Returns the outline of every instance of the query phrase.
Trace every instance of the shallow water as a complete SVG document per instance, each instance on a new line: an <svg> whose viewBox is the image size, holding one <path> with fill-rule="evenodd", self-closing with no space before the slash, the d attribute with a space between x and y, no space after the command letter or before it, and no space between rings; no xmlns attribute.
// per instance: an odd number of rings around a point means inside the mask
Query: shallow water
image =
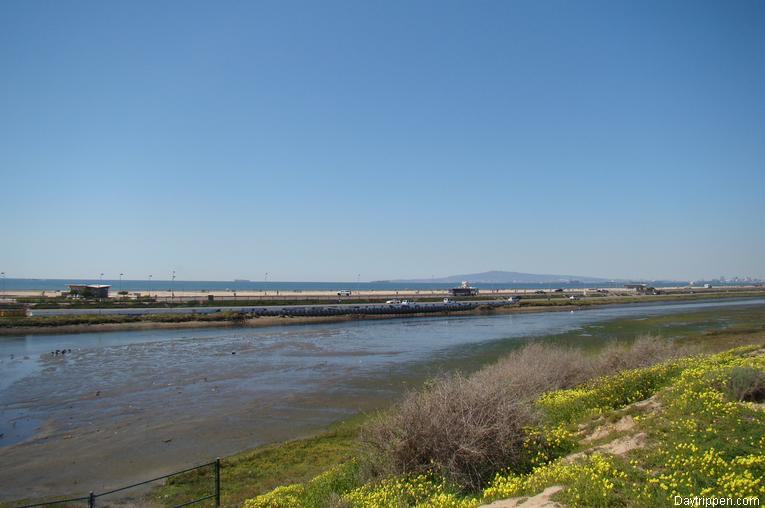
<svg viewBox="0 0 765 508"><path fill-rule="evenodd" d="M15 475L17 488L6 494L10 498L79 489L84 483L72 484L77 479L90 478L88 489L119 485L155 472L164 472L270 441L298 436L353 413L382 406L411 384L476 352L485 351L482 361L529 338L568 332L600 321L739 306L765 305L765 298L741 301L615 306L568 312L398 319L282 327L136 331L79 334L0 337L0 471L0 485L7 475ZM117 461L108 473L91 463L109 459ZM51 354L56 350L72 349L71 354ZM66 472L61 472L62 455L66 455Z"/></svg>

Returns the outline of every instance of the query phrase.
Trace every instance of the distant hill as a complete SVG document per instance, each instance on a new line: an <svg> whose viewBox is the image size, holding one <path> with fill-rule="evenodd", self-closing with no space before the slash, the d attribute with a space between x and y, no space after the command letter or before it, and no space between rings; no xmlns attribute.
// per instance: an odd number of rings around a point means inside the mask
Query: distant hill
<svg viewBox="0 0 765 508"><path fill-rule="evenodd" d="M543 283L576 281L583 282L606 282L614 279L608 279L595 277L570 275L540 274L534 274L506 271L489 271L478 273L453 275L439 278L405 279L394 280L390 282L399 282L422 283L432 282L437 283L458 283L465 280L471 283Z"/></svg>

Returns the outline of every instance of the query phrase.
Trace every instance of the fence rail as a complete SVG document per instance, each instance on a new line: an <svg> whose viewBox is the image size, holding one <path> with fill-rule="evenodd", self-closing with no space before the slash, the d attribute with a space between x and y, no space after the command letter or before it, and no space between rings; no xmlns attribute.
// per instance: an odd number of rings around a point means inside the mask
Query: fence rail
<svg viewBox="0 0 765 508"><path fill-rule="evenodd" d="M185 473L212 466L214 467L214 490L212 494L186 502L182 504L174 506L173 508L180 508L213 499L217 508L221 506L221 488L220 465L220 460L218 457L215 461L171 473L130 485L99 493L90 492L87 496L57 500L18 506L15 508L32 508L56 505L60 504L88 501L88 508L95 508L97 505L97 499L101 497L113 494Z"/></svg>

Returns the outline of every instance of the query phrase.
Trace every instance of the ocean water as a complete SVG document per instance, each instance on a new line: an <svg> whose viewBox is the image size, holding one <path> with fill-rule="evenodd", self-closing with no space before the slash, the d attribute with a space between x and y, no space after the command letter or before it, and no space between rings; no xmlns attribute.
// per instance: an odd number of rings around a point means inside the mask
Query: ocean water
<svg viewBox="0 0 765 508"><path fill-rule="evenodd" d="M0 281L0 295L3 291L26 290L38 290L43 291L68 290L68 284L110 284L114 290L138 291L163 291L167 290L182 291L257 291L261 290L274 291L333 291L341 289L348 289L353 291L376 290L443 290L456 286L456 283L431 283L423 282L413 283L380 281L376 282L305 282L249 281L244 280L230 281L141 280L85 279L25 279L9 278ZM471 283L481 290L504 289L586 288L591 287L623 287L623 282L561 282L557 283ZM650 282L655 287L685 286L688 282L670 281Z"/></svg>

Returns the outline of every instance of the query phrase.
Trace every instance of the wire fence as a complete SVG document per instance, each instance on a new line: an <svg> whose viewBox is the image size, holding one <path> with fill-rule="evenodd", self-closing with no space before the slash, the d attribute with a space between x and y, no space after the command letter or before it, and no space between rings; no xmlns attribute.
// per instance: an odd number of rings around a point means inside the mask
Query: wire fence
<svg viewBox="0 0 765 508"><path fill-rule="evenodd" d="M216 459L215 461L178 471L130 485L99 493L91 492L86 496L22 505L15 508L31 508L49 506L59 506L59 508L75 506L86 506L89 508L94 508L97 506L108 506L108 504L99 504L98 500L107 496L111 496L155 482L162 480L166 480L179 475L201 470L205 468L212 468L213 474L213 486L211 494L200 497L190 500L178 505L174 505L173 508L179 508L194 505L208 500L214 502L214 506L217 508L221 506L221 472L220 459Z"/></svg>

